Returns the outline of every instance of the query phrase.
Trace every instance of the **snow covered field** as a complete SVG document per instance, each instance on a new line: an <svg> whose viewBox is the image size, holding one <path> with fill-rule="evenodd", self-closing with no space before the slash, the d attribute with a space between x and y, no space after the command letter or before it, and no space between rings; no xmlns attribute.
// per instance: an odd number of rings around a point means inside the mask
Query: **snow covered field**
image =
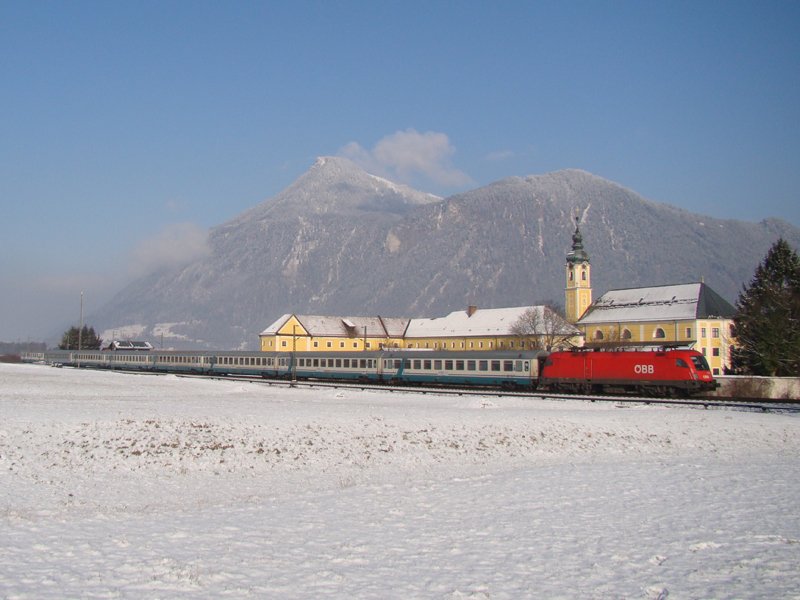
<svg viewBox="0 0 800 600"><path fill-rule="evenodd" d="M0 598L285 598L800 598L800 416L715 410L597 405L576 402L438 396L327 389L286 389L262 384L57 369L41 366L0 364Z"/></svg>

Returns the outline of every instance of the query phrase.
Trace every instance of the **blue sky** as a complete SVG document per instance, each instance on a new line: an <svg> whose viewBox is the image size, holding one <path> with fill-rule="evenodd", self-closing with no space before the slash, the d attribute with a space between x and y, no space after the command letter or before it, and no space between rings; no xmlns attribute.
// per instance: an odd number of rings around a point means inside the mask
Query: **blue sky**
<svg viewBox="0 0 800 600"><path fill-rule="evenodd" d="M161 249L173 248L178 259L202 249L203 232L282 190L310 167L317 156L339 154L423 190L445 195L484 185L508 176L538 174L564 168L581 168L635 190L647 198L703 214L754 221L776 215L800 226L800 2L621 1L495 2L460 1L186 2L0 2L0 241L0 341L40 339L78 319L81 290L88 314L134 277L157 265Z"/></svg>

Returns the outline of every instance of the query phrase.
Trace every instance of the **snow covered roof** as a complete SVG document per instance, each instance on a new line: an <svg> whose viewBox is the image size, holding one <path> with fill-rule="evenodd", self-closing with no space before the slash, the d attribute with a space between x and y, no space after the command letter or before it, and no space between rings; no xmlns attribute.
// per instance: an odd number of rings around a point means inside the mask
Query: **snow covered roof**
<svg viewBox="0 0 800 600"><path fill-rule="evenodd" d="M382 316L371 317L300 315L285 314L273 323L259 335L263 336L276 335L283 326L293 315L311 336L344 337L357 337L364 336L366 330L367 337L402 337L409 321L407 318L381 317Z"/></svg>
<svg viewBox="0 0 800 600"><path fill-rule="evenodd" d="M410 319L405 338L444 337L470 337L504 335L512 335L511 328L529 309L533 308L542 313L544 306L524 306L506 308L465 310L455 311L444 317L432 318ZM564 322L565 327L574 329L575 335L580 335L579 330Z"/></svg>
<svg viewBox="0 0 800 600"><path fill-rule="evenodd" d="M122 340L113 340L109 345L108 349L119 350L135 350L148 351L153 349L153 346L148 342L144 341Z"/></svg>
<svg viewBox="0 0 800 600"><path fill-rule="evenodd" d="M612 290L603 295L592 304L585 315L578 321L578 325L587 325L614 322L635 322L692 320L707 318L732 318L735 313L735 308L704 283L690 283L673 285Z"/></svg>

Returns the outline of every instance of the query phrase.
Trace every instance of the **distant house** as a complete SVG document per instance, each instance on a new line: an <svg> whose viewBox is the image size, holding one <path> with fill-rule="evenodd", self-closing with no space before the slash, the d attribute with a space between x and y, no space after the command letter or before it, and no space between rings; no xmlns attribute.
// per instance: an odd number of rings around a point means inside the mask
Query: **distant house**
<svg viewBox="0 0 800 600"><path fill-rule="evenodd" d="M149 351L153 349L153 346L148 342L144 341L114 340L106 348L106 350L119 351Z"/></svg>

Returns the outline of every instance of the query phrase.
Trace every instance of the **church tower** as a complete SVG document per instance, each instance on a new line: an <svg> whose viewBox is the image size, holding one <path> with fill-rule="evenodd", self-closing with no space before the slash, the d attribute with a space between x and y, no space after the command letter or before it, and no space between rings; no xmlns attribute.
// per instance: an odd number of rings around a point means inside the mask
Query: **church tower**
<svg viewBox="0 0 800 600"><path fill-rule="evenodd" d="M576 228L572 238L573 242L571 251L567 254L566 263L565 314L567 322L574 323L581 318L592 302L592 295L590 274L591 270L589 257L583 247L582 235L579 230L579 218L576 216Z"/></svg>

